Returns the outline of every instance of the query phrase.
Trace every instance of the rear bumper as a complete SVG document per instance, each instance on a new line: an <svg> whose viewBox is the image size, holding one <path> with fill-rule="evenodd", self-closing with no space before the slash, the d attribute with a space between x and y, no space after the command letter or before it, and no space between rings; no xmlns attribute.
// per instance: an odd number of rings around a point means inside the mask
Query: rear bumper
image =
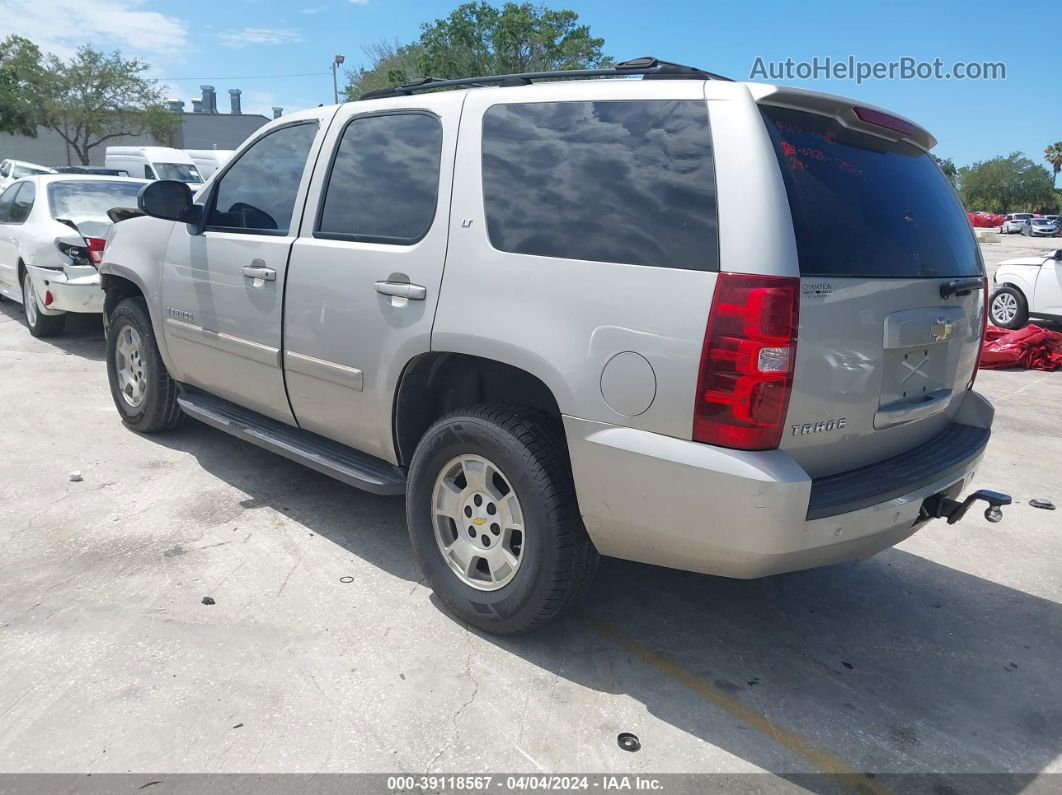
<svg viewBox="0 0 1062 795"><path fill-rule="evenodd" d="M45 314L53 314L58 312L103 313L104 294L100 287L99 273L71 278L62 270L28 266L27 272L33 280L34 289L41 304L44 304L48 291L52 296L52 301L45 309Z"/></svg>
<svg viewBox="0 0 1062 795"><path fill-rule="evenodd" d="M903 540L921 527L920 510L925 498L942 491L956 497L973 476L982 458L993 409L982 396L969 392L956 418L959 425L981 430L982 443L940 463L940 470L923 472L918 482L882 483L881 498L867 501L865 493L855 507L821 517L813 511L813 494L820 488L793 459L780 450L752 453L723 449L646 432L566 417L564 421L580 509L589 534L601 554L680 569L739 578L751 578L869 557Z"/></svg>

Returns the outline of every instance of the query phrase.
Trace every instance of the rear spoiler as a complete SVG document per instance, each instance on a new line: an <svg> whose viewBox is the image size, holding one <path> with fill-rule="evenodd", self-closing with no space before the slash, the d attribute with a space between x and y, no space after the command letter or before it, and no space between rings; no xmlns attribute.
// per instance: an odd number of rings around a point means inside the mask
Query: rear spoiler
<svg viewBox="0 0 1062 795"><path fill-rule="evenodd" d="M137 208L122 208L113 208L107 211L107 217L111 220L112 224L116 224L124 220L145 215L145 213Z"/></svg>
<svg viewBox="0 0 1062 795"><path fill-rule="evenodd" d="M776 106L816 113L834 118L845 127L889 140L905 141L927 152L937 144L937 140L926 130L912 121L890 111L853 99L797 88L751 83L747 87L755 101L759 104Z"/></svg>

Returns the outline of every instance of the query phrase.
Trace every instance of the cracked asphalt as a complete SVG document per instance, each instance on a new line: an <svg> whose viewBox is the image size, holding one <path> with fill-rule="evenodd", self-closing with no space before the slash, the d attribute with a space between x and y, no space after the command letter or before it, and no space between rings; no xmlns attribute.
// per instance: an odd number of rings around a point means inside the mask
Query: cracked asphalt
<svg viewBox="0 0 1062 795"><path fill-rule="evenodd" d="M1062 772L1062 514L1031 508L1029 498L1062 499L1062 373L981 372L977 385L998 407L994 437L975 485L1010 492L1017 502L995 526L974 510L957 526L934 523L908 541L868 561L743 583L606 559L580 612L532 636L501 640L472 632L442 611L420 579L405 534L402 500L364 494L194 422L169 435L141 437L121 427L107 390L101 326L95 318L79 317L51 341L29 337L18 304L0 302L0 668L0 772L708 772L766 771L794 780L806 773ZM983 246L990 266L1038 241L1007 240ZM642 749L630 754L616 744L619 732L636 733ZM1027 779L1004 779L1002 791L1019 791Z"/></svg>

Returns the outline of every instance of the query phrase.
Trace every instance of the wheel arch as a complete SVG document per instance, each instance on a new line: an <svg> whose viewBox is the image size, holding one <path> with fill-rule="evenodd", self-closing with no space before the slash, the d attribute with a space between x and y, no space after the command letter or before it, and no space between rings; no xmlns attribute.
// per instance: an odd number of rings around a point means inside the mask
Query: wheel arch
<svg viewBox="0 0 1062 795"><path fill-rule="evenodd" d="M555 422L557 431L564 437L558 400L544 381L536 375L508 363L464 353L433 351L413 357L404 367L395 394L393 412L393 428L396 455L399 465L408 465L418 442L435 420L454 409L481 403L506 403L540 411Z"/></svg>

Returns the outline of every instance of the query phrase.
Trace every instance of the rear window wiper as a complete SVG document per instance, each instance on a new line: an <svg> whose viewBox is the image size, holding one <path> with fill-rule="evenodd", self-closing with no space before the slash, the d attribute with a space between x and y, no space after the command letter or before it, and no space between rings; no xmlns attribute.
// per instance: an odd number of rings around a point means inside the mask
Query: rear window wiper
<svg viewBox="0 0 1062 795"><path fill-rule="evenodd" d="M969 295L971 291L982 287L982 281L981 277L967 277L965 278L953 279L940 285L939 290L941 298L946 299L953 295L962 296Z"/></svg>

